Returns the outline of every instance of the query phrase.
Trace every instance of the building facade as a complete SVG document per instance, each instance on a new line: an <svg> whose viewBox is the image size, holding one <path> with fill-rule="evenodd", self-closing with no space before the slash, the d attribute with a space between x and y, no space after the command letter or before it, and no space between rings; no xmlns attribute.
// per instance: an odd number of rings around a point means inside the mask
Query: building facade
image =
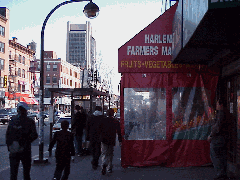
<svg viewBox="0 0 240 180"><path fill-rule="evenodd" d="M35 55L35 51L31 50L31 49L30 45L24 46L18 43L16 37L15 37L11 40L9 40L8 55L9 53L8 61L9 63L8 86L7 90L5 94L8 99L7 99L5 107L15 107L17 102L22 101L27 101L27 98L31 98L34 97L35 85L34 87L35 76L33 72L31 70L31 64L34 60Z"/></svg>
<svg viewBox="0 0 240 180"><path fill-rule="evenodd" d="M4 107L5 101L5 91L7 91L8 81L9 68L7 67L9 66L8 61L8 53L9 27L9 11L8 9L4 7L0 7L0 107Z"/></svg>
<svg viewBox="0 0 240 180"><path fill-rule="evenodd" d="M44 87L45 91L44 96L44 104L50 104L50 99L51 95L49 91L46 89L51 88L80 88L82 83L81 78L81 69L62 59L57 57L56 53L52 51L45 51L44 64ZM36 84L39 89L40 83L40 59L37 59L35 62L36 69L35 74L37 80ZM35 92L35 96L39 98L38 92ZM58 100L61 104L62 100L60 96L60 100L58 97Z"/></svg>
<svg viewBox="0 0 240 180"><path fill-rule="evenodd" d="M82 69L84 69L84 76L85 76L84 80L84 84L88 84L86 76L91 73L94 69L94 65L96 61L96 42L92 35L92 29L91 25L89 21L87 21L86 24L70 24L70 22L67 23L67 38L66 57L66 61Z"/></svg>

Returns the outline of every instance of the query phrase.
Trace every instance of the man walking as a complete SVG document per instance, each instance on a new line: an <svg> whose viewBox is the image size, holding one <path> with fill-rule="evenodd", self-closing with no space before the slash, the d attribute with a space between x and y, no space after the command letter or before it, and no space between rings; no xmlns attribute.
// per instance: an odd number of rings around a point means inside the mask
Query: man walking
<svg viewBox="0 0 240 180"><path fill-rule="evenodd" d="M38 136L36 129L35 122L27 116L27 112L29 109L28 105L24 102L20 102L19 104L18 102L17 108L18 114L12 118L9 122L9 124L6 133L6 142L8 149L9 153L10 165L10 179L13 180L17 180L19 164L21 160L23 166L23 170L24 180L30 180L31 158L31 144Z"/></svg>
<svg viewBox="0 0 240 180"><path fill-rule="evenodd" d="M107 169L107 172L112 173L113 164L112 166L112 164L114 148L116 141L116 132L118 135L118 140L121 147L121 145L122 139L120 126L119 121L118 121L113 117L114 115L114 111L113 109L109 109L108 112L108 117L104 118L101 125L101 139L102 145L101 143L102 153L102 174L105 175Z"/></svg>
<svg viewBox="0 0 240 180"><path fill-rule="evenodd" d="M73 135L72 133L68 131L69 123L67 120L61 122L61 126L62 130L55 133L53 139L50 143L48 151L52 151L53 146L54 148L55 143L57 143L56 151L55 152L56 162L56 166L53 180L67 180L70 173L70 169L71 157L75 155L75 152L73 140ZM63 170L64 172L62 176L62 174Z"/></svg>
<svg viewBox="0 0 240 180"><path fill-rule="evenodd" d="M98 166L99 162L99 158L101 154L101 144L100 135L101 131L100 127L103 117L102 110L101 106L96 106L95 111L92 116L88 119L87 126L86 131L87 129L87 137L86 139L90 141L90 144L92 156L93 158L91 162L92 166L93 169L96 170Z"/></svg>
<svg viewBox="0 0 240 180"><path fill-rule="evenodd" d="M210 143L210 156L213 163L214 169L216 170L217 176L215 179L223 180L228 179L227 174L227 146L228 132L227 128L228 128L225 117L226 117L226 113L223 108L223 105L218 99L216 107L217 112L214 124L213 124L210 136L209 135L208 140Z"/></svg>
<svg viewBox="0 0 240 180"><path fill-rule="evenodd" d="M84 111L83 112L83 107L81 107L78 105L76 105L75 108L77 111L74 115L74 117L72 125L72 131L74 134L74 139L76 150L76 152L78 156L82 156L83 154L82 141L83 131L86 126L86 119L87 117Z"/></svg>

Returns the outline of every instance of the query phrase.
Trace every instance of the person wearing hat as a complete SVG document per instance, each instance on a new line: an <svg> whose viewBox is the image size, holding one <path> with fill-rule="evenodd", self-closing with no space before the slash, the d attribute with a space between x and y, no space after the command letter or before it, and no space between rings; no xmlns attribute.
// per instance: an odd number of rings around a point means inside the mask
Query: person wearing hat
<svg viewBox="0 0 240 180"><path fill-rule="evenodd" d="M6 135L6 142L9 153L10 167L10 179L13 180L17 180L19 164L21 160L23 167L23 172L24 180L30 180L31 158L31 143L38 138L38 136L34 120L28 117L27 113L29 109L28 105L24 102L19 102L17 106L18 115L12 117L7 128Z"/></svg>

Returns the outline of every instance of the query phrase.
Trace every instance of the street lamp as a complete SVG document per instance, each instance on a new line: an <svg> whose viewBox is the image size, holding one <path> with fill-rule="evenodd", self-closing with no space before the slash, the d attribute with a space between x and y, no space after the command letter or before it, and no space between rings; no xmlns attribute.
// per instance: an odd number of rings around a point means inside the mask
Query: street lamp
<svg viewBox="0 0 240 180"><path fill-rule="evenodd" d="M41 48L40 52L41 56L40 63L41 68L40 71L40 88L39 92L40 102L40 117L39 136L39 159L34 161L36 163L47 163L48 161L47 159L43 159L44 135L44 130L43 126L44 122L43 114L44 110L44 32L46 24L48 20L55 10L64 5L74 2L90 1L84 8L83 13L89 18L94 18L98 15L99 11L99 7L94 3L93 4L92 0L69 0L71 1L66 1L61 3L58 5L53 9L50 12L45 19L43 25L42 24L41 37Z"/></svg>

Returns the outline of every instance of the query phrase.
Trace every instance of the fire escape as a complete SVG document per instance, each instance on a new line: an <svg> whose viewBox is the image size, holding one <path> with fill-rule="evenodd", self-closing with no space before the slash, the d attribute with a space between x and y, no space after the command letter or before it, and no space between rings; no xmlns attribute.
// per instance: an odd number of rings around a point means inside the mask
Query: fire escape
<svg viewBox="0 0 240 180"><path fill-rule="evenodd" d="M13 101L16 106L16 97L17 87L16 78L17 74L16 59L16 55L14 55L14 56L10 54L9 57L9 75L8 79L9 81L8 90L9 96L9 100Z"/></svg>

